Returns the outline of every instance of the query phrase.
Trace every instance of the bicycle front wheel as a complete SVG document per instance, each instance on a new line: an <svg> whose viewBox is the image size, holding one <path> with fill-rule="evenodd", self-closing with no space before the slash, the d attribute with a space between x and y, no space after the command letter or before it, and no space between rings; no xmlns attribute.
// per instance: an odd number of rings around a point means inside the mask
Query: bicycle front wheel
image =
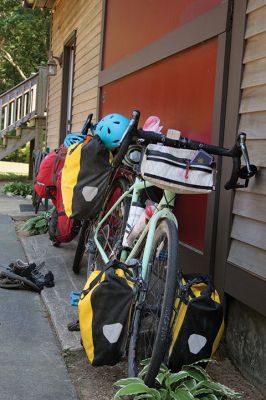
<svg viewBox="0 0 266 400"><path fill-rule="evenodd" d="M159 224L155 232L154 240L151 253L149 272L146 280L145 297L144 301L137 302L134 313L128 352L128 372L129 376L137 376L141 360L150 358L149 365L145 377L145 383L149 386L153 386L160 367L170 343L170 325L173 313L176 290L177 272L179 265L178 238L177 228L174 222L165 218Z"/></svg>

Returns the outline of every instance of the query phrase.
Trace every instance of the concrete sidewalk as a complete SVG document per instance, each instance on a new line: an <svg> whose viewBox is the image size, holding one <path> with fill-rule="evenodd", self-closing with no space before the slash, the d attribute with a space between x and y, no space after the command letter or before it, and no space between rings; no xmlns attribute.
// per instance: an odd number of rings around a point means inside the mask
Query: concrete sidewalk
<svg viewBox="0 0 266 400"><path fill-rule="evenodd" d="M77 397L58 347L45 310L38 294L24 290L15 291L0 289L0 313L1 317L0 328L0 339L1 343L0 350L0 400L77 400ZM26 259L25 254L19 240L17 239L15 229L9 216L0 214L0 265L6 265L18 258ZM51 289L44 289L48 292Z"/></svg>

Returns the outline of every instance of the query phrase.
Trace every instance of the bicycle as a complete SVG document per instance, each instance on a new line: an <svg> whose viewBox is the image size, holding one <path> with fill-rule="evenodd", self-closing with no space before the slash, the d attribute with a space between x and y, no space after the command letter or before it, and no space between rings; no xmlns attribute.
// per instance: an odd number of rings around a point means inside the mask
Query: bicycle
<svg viewBox="0 0 266 400"><path fill-rule="evenodd" d="M113 261L118 260L133 271L134 279L134 302L130 318L126 348L128 357L128 376L137 376L139 362L146 357L151 359L146 368L145 383L152 387L171 340L170 333L176 290L178 269L180 271L178 244L178 223L172 211L174 205L175 193L169 190L164 190L162 198L143 231L130 249L122 247L122 237L114 244L111 252L112 243L102 245L101 240L101 230L112 213L126 198L131 197L131 205L138 202L141 190L154 186L149 181L145 181L137 175L133 184L110 209L98 223L94 231L93 242L101 258L105 265ZM142 144L153 143L158 143L172 147L195 150L201 149L210 154L229 157L233 159L232 175L224 188L228 190L247 186L250 178L256 174L257 170L255 166L250 164L247 149L245 142L246 136L241 133L238 137L234 146L230 149L203 143L183 137L176 139L171 139L164 135L153 132L145 131L137 128L140 112L134 111L128 128L125 133L118 155L118 160L122 160L133 137L137 137ZM246 179L244 185L238 185L238 178ZM241 168L241 158L242 154L246 165ZM98 267L97 262L93 268Z"/></svg>

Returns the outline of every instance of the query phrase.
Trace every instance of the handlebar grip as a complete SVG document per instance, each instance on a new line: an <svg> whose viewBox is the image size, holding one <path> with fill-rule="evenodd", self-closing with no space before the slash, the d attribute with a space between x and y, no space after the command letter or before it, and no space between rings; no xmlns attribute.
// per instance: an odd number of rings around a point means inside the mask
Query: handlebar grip
<svg viewBox="0 0 266 400"><path fill-rule="evenodd" d="M128 148L132 141L132 139L134 132L137 127L139 120L140 116L140 112L138 110L134 110L132 113L132 117L122 139L122 143L117 154L114 158L113 163L113 167L115 168L119 166L122 162L127 152Z"/></svg>
<svg viewBox="0 0 266 400"><path fill-rule="evenodd" d="M80 133L84 135L87 135L88 133L88 131L91 125L91 121L93 116L93 113L90 113L87 118L82 128Z"/></svg>
<svg viewBox="0 0 266 400"><path fill-rule="evenodd" d="M140 128L137 132L137 137L145 140L149 142L150 143L165 143L166 141L166 136L162 134L151 131L147 131Z"/></svg>

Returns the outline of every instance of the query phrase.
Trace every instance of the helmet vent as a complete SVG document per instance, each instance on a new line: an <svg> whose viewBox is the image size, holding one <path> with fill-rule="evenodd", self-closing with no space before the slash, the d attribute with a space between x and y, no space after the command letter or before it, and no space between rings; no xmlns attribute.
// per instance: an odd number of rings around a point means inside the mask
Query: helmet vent
<svg viewBox="0 0 266 400"><path fill-rule="evenodd" d="M120 124L120 122L118 121L113 121L114 124Z"/></svg>
<svg viewBox="0 0 266 400"><path fill-rule="evenodd" d="M108 134L111 134L111 131L109 127L108 128Z"/></svg>
<svg viewBox="0 0 266 400"><path fill-rule="evenodd" d="M119 143L120 140L114 140L113 143Z"/></svg>

